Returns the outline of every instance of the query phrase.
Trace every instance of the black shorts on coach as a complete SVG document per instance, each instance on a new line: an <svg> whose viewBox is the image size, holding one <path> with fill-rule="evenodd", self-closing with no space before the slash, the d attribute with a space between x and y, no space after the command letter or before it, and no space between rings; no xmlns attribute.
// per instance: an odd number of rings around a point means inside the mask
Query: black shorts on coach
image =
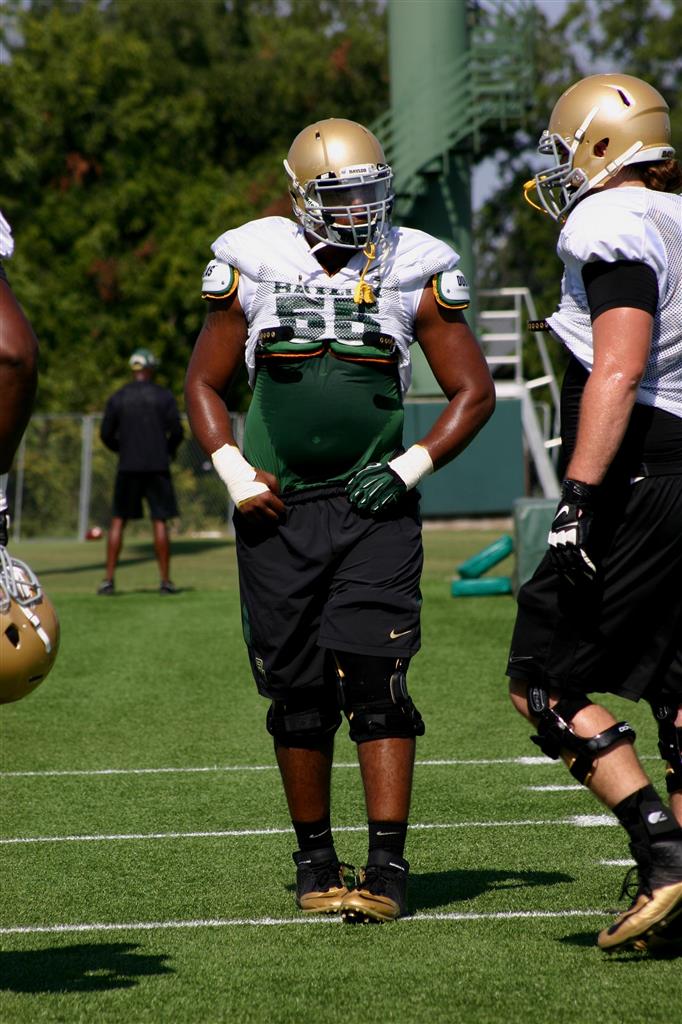
<svg viewBox="0 0 682 1024"><path fill-rule="evenodd" d="M573 586L556 573L547 554L533 576L519 591L517 616L506 673L512 678L566 692L608 692L634 700L664 695L674 699L682 699L682 476L676 475L648 477L623 487L621 491L607 496L611 506L598 510L594 522L597 532L599 577L596 585ZM603 527L610 522L615 524L612 533Z"/></svg>
<svg viewBox="0 0 682 1024"><path fill-rule="evenodd" d="M382 657L411 657L420 647L420 584L423 562L418 496L410 492L402 503L374 516L357 511L342 492L323 497L285 496L286 520L271 529L253 526L237 512L234 518L244 634L258 691L269 699L282 698L293 688L316 686L335 679L328 651L336 650Z"/></svg>
<svg viewBox="0 0 682 1024"><path fill-rule="evenodd" d="M178 516L178 509L170 472L141 472L119 471L116 477L113 501L113 515L126 520L143 518L143 499L147 500L151 519L166 520Z"/></svg>

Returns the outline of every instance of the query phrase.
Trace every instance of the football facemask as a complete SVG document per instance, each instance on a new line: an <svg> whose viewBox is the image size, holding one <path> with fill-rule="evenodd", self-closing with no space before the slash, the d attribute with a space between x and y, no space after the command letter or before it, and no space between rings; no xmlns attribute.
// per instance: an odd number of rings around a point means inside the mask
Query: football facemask
<svg viewBox="0 0 682 1024"><path fill-rule="evenodd" d="M11 557L5 548L0 546L0 704L19 700L36 688L48 674L55 660L59 643L59 623L54 608L44 592L34 572L26 563Z"/></svg>
<svg viewBox="0 0 682 1024"><path fill-rule="evenodd" d="M393 200L391 185L393 175L389 166L380 166L342 169L340 178L332 175L309 182L300 192L304 210L301 221L306 231L319 240L332 245L346 248L363 249L370 243L376 243L384 234L390 225L389 219ZM299 183L292 180L292 185L295 189Z"/></svg>

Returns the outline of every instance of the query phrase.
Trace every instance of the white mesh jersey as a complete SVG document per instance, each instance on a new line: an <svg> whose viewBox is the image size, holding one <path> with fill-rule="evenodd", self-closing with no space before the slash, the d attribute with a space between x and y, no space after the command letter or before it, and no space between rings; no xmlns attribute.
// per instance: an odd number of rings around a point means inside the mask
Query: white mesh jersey
<svg viewBox="0 0 682 1024"><path fill-rule="evenodd" d="M590 315L581 269L587 262L629 260L645 262L655 271L658 283L659 303L654 322L650 355L637 394L637 402L660 408L682 418L682 197L635 186L602 191L584 199L570 215L559 237L557 251L565 266L559 309L548 320L551 329L589 372L593 365L593 343Z"/></svg>
<svg viewBox="0 0 682 1024"><path fill-rule="evenodd" d="M0 258L9 258L13 255L14 249L14 242L11 227L0 211Z"/></svg>
<svg viewBox="0 0 682 1024"><path fill-rule="evenodd" d="M294 328L294 338L306 342L319 338L334 339L351 347L363 345L362 336L368 324L395 340L402 392L407 391L411 377L410 345L414 339L414 322L423 290L434 275L458 266L459 255L446 244L418 229L392 228L378 250L378 257L364 276L375 292L376 301L366 313L352 301L366 259L362 253L353 253L347 265L331 277L319 264L306 240L301 226L286 218L270 217L252 221L222 234L211 246L217 260L239 270L238 296L248 324L245 358L252 386L255 376L255 352L260 332L284 324Z"/></svg>

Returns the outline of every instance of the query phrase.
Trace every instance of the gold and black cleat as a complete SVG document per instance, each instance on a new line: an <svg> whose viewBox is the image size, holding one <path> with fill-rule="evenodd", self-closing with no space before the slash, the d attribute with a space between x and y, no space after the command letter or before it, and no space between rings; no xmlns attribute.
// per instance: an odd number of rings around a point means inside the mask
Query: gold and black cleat
<svg viewBox="0 0 682 1024"><path fill-rule="evenodd" d="M344 897L340 912L344 922L350 924L381 923L397 919L407 913L406 893L409 865L407 861L387 851L375 850L370 853L366 867L360 870L356 886Z"/></svg>
<svg viewBox="0 0 682 1024"><path fill-rule="evenodd" d="M341 908L344 897L350 893L344 879L344 870L354 871L353 867L339 862L333 847L306 852L298 851L292 855L297 868L296 891L296 903L304 913L337 913Z"/></svg>
<svg viewBox="0 0 682 1024"><path fill-rule="evenodd" d="M630 908L618 916L614 922L600 933L597 940L599 947L608 952L630 948L640 952L651 952L656 956L656 950L670 946L670 941L678 941L681 933L682 915L682 842L676 840L656 843L651 848L651 863L644 868L639 866L639 885ZM627 892L628 882L627 877L622 893Z"/></svg>

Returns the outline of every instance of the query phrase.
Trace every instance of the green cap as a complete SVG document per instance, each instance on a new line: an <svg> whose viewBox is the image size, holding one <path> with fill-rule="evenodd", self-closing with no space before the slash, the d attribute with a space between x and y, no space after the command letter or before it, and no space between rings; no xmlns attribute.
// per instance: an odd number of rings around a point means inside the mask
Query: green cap
<svg viewBox="0 0 682 1024"><path fill-rule="evenodd" d="M157 359L151 351L145 348L139 348L134 351L129 360L129 364L132 370L147 369L155 369L159 364Z"/></svg>

